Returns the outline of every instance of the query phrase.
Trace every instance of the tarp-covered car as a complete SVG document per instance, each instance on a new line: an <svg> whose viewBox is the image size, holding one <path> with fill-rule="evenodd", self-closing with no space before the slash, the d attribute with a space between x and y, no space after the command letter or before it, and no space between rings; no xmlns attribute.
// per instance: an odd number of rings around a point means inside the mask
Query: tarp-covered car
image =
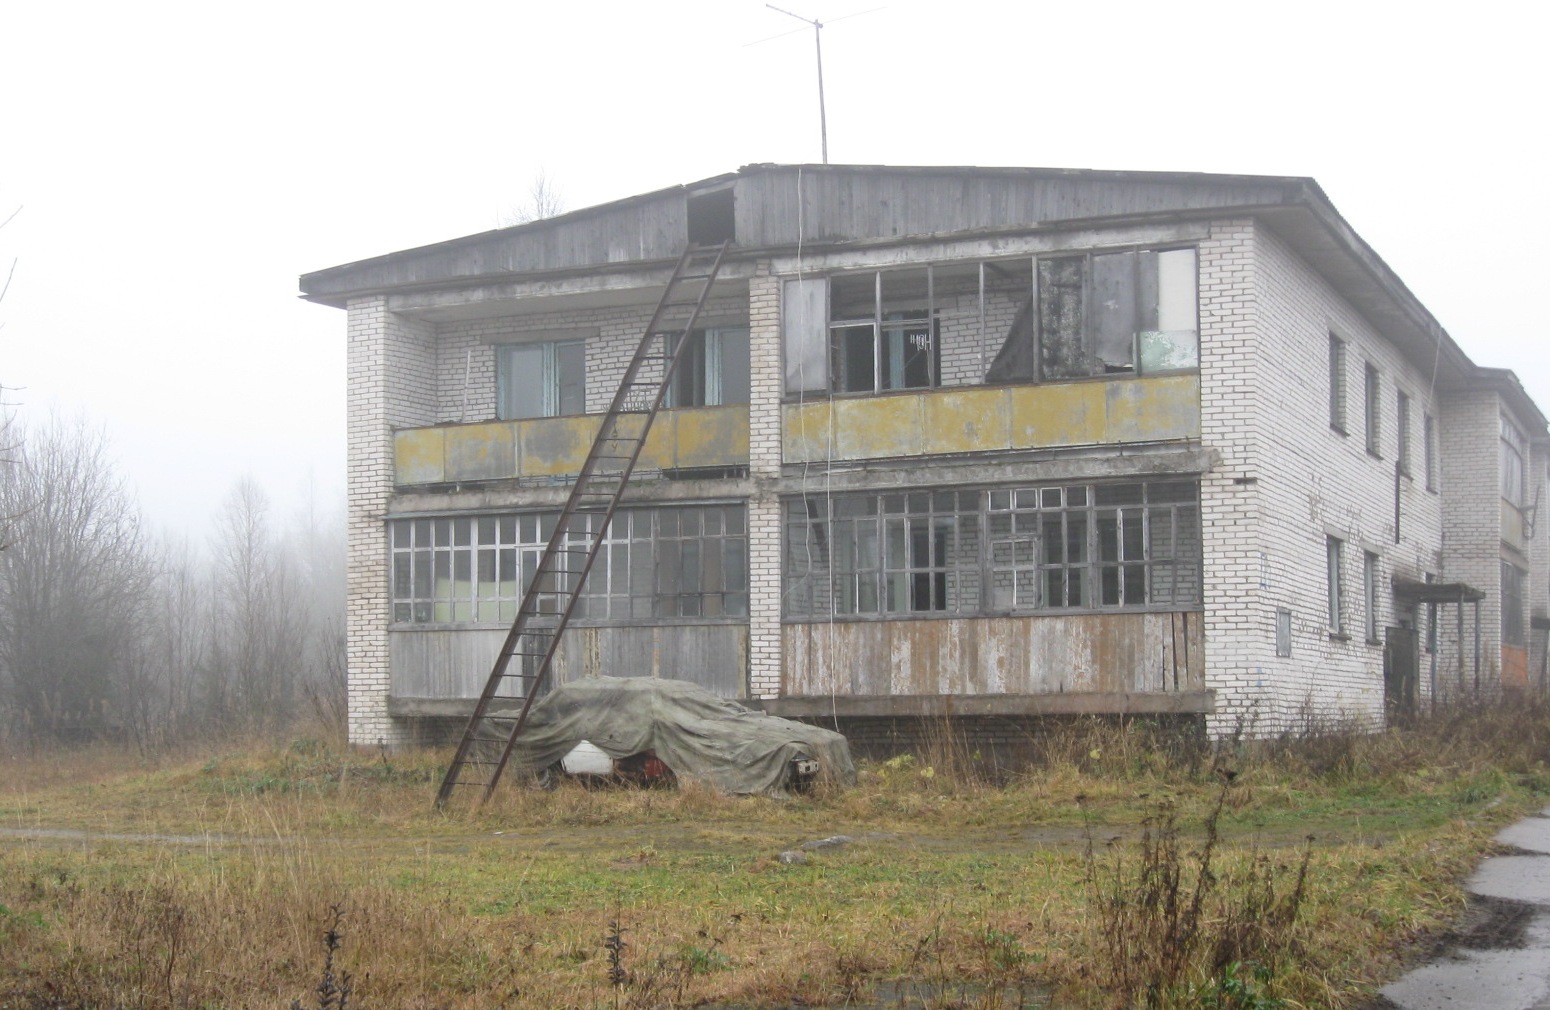
<svg viewBox="0 0 1550 1010"><path fill-rule="evenodd" d="M855 784L855 771L845 737L829 730L753 711L689 682L668 679L596 677L559 685L535 703L510 758L513 766L539 772L557 765L585 740L618 763L655 759L678 779L698 781L731 794L786 795L810 775L841 784Z"/></svg>

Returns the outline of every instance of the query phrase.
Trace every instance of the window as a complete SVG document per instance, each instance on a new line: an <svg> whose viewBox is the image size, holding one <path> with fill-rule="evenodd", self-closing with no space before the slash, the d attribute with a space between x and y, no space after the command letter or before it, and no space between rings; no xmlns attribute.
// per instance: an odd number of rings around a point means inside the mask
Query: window
<svg viewBox="0 0 1550 1010"><path fill-rule="evenodd" d="M1523 508L1526 498L1526 476L1525 461L1527 454L1527 439L1504 415L1500 422L1501 430L1500 451L1501 497L1514 507Z"/></svg>
<svg viewBox="0 0 1550 1010"><path fill-rule="evenodd" d="M1198 320L1195 249L1180 249L1044 258L1036 263L1040 378L1048 380L1107 374L1165 371L1198 367Z"/></svg>
<svg viewBox="0 0 1550 1010"><path fill-rule="evenodd" d="M1363 561L1363 600L1366 642L1371 643L1379 643L1379 632L1378 589L1380 576L1379 559L1377 555L1371 552L1364 552Z"/></svg>
<svg viewBox="0 0 1550 1010"><path fill-rule="evenodd" d="M1292 630L1291 621L1292 615L1290 609L1278 608L1275 614L1275 656L1284 658L1292 656Z"/></svg>
<svg viewBox="0 0 1550 1010"><path fill-rule="evenodd" d="M1347 433L1346 418L1346 342L1330 332L1329 337L1329 421L1331 428L1342 434Z"/></svg>
<svg viewBox="0 0 1550 1010"><path fill-rule="evenodd" d="M749 397L749 332L746 327L695 330L684 344L669 389L666 405L672 407L705 406L748 403Z"/></svg>
<svg viewBox="0 0 1550 1010"><path fill-rule="evenodd" d="M1423 438L1424 476L1425 486L1428 491L1437 491L1436 466L1436 441L1435 422L1434 418L1429 412L1423 415Z"/></svg>
<svg viewBox="0 0 1550 1010"><path fill-rule="evenodd" d="M1402 391L1396 393L1396 435L1397 439L1396 464L1399 472L1407 477L1411 475L1410 450L1410 397Z"/></svg>
<svg viewBox="0 0 1550 1010"><path fill-rule="evenodd" d="M575 617L598 620L745 616L747 612L746 532L741 504L619 509L607 530L574 612ZM554 513L515 514L394 520L390 524L392 617L396 623L511 623L558 519ZM539 604L552 612L559 602L552 596Z"/></svg>
<svg viewBox="0 0 1550 1010"><path fill-rule="evenodd" d="M830 278L829 293L830 373L833 392L868 392L936 386L940 368L939 331L932 305L931 269L922 269L842 275Z"/></svg>
<svg viewBox="0 0 1550 1010"><path fill-rule="evenodd" d="M1123 607L1165 609L1196 606L1200 599L1200 533L1197 484L1178 482L1076 485L800 498L787 503L785 610L789 617L907 613L929 611L972 614L1075 608Z"/></svg>
<svg viewBox="0 0 1550 1010"><path fill-rule="evenodd" d="M1381 458L1380 426L1380 379L1378 369L1372 364L1368 362L1365 366L1365 389L1364 410L1366 451L1373 456Z"/></svg>
<svg viewBox="0 0 1550 1010"><path fill-rule="evenodd" d="M1522 647L1525 643L1524 602L1524 586L1527 573L1508 562L1501 561L1501 642L1503 646Z"/></svg>
<svg viewBox="0 0 1550 1010"><path fill-rule="evenodd" d="M1345 633L1343 617L1342 581L1343 541L1333 536L1326 536L1327 597L1328 601L1328 625L1330 634L1338 636Z"/></svg>
<svg viewBox="0 0 1550 1010"><path fill-rule="evenodd" d="M499 345L496 349L497 375L497 415L502 419L519 419L580 414L585 413L585 340L572 340Z"/></svg>

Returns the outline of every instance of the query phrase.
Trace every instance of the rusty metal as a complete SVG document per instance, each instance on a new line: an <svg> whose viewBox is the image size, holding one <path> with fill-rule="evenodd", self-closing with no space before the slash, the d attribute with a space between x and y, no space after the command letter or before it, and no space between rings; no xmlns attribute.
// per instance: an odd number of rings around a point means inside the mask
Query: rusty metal
<svg viewBox="0 0 1550 1010"><path fill-rule="evenodd" d="M668 392L678 359L708 298L727 251L730 241L706 250L690 245L683 251L617 389L569 495L437 794L436 807L442 810L458 785L481 786L480 804L494 791L536 698L547 679L554 654L608 527L643 449L653 421ZM521 707L515 720L494 713L518 702Z"/></svg>

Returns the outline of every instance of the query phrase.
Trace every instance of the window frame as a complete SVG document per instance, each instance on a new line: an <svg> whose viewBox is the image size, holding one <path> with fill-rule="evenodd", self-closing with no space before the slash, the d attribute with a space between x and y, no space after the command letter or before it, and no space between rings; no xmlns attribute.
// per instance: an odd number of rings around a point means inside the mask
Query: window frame
<svg viewBox="0 0 1550 1010"><path fill-rule="evenodd" d="M718 326L693 330L680 352L680 359L675 366L663 406L670 408L699 407L748 404L750 397L750 328L746 326ZM738 358L737 351L741 351L742 381L740 391L734 391L734 398L729 399L727 391L727 363ZM662 339L666 343L677 335L663 334ZM729 346L735 349L729 358L728 351Z"/></svg>
<svg viewBox="0 0 1550 1010"><path fill-rule="evenodd" d="M789 497L783 503L783 619L790 621L896 619L936 614L961 617L1084 612L1193 610L1202 606L1202 544L1198 481L1189 479L1008 486L927 491L869 492ZM922 563L921 530L931 539Z"/></svg>
<svg viewBox="0 0 1550 1010"><path fill-rule="evenodd" d="M1423 412L1423 441L1424 485L1426 490L1433 492L1438 491L1436 444L1436 431L1435 416L1429 412Z"/></svg>
<svg viewBox="0 0 1550 1010"><path fill-rule="evenodd" d="M1500 645L1507 647L1523 647L1527 645L1526 623L1524 618L1525 588L1528 580L1526 571L1506 559L1501 559L1500 564L1501 587L1500 592Z"/></svg>
<svg viewBox="0 0 1550 1010"><path fill-rule="evenodd" d="M1500 418L1500 449L1499 453L1500 489L1502 499L1517 509L1523 509L1527 502L1529 448L1528 439L1515 424L1504 413Z"/></svg>
<svg viewBox="0 0 1550 1010"><path fill-rule="evenodd" d="M1364 363L1364 402L1365 444L1366 452L1374 458L1381 459L1381 374L1374 362L1368 361Z"/></svg>
<svg viewBox="0 0 1550 1010"><path fill-rule="evenodd" d="M605 533L572 615L577 622L617 625L674 622L712 623L747 621L749 572L746 506L741 503L714 502L620 508ZM388 611L391 628L464 625L510 625L558 521L558 511L527 511L406 517L388 520ZM539 600L540 611L555 613L561 600L553 593ZM560 585L572 585L576 576L560 574Z"/></svg>
<svg viewBox="0 0 1550 1010"><path fill-rule="evenodd" d="M1134 247L1045 254L1033 258L1034 303L1033 332L1036 382L1060 382L1198 371L1200 351L1199 254L1197 246ZM1080 264L1080 280L1078 353L1090 362L1102 365L1068 373L1051 374L1051 291L1059 285L1051 278L1057 264ZM1100 352L1103 315L1096 311L1099 261L1128 259L1129 284L1128 363L1110 363ZM1189 278L1191 291L1187 313L1192 327L1163 329L1161 317L1165 307L1164 256L1184 253L1190 256ZM1146 368L1146 339L1149 334L1191 333L1187 363L1168 367ZM1144 273L1145 256L1155 258L1152 273ZM1170 307L1173 312L1183 308L1182 303ZM1149 329L1146 324L1156 318L1156 325Z"/></svg>
<svg viewBox="0 0 1550 1010"><path fill-rule="evenodd" d="M1410 417L1411 397L1404 390L1396 389L1396 466L1400 474L1406 477L1412 477L1410 435Z"/></svg>
<svg viewBox="0 0 1550 1010"><path fill-rule="evenodd" d="M587 340L583 338L558 339L502 343L496 345L496 418L502 420L529 420L543 418L582 415L586 413L587 373ZM539 404L534 412L517 409L514 399L517 393L512 384L522 372L516 361L517 355L537 351L540 357L538 364ZM579 350L580 361L566 367L567 353ZM580 402L565 403L567 386L574 386L574 399ZM580 370L573 383L569 382L568 370L571 366Z"/></svg>
<svg viewBox="0 0 1550 1010"><path fill-rule="evenodd" d="M1342 436L1348 436L1347 413L1347 342L1332 331L1329 334L1329 420L1330 428Z"/></svg>
<svg viewBox="0 0 1550 1010"><path fill-rule="evenodd" d="M1381 644L1379 633L1379 586L1381 575L1381 561L1379 555L1370 551L1363 551L1363 601L1365 640L1369 644Z"/></svg>
<svg viewBox="0 0 1550 1010"><path fill-rule="evenodd" d="M1347 635L1344 617L1343 563L1344 542L1342 539L1331 534L1326 534L1326 576L1327 604L1326 615L1329 633L1332 637L1343 638Z"/></svg>

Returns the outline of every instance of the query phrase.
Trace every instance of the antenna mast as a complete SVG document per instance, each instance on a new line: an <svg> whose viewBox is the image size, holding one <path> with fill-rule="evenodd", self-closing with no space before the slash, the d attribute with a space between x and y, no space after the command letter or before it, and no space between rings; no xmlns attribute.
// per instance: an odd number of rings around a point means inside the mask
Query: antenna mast
<svg viewBox="0 0 1550 1010"><path fill-rule="evenodd" d="M815 31L815 46L817 58L817 75L820 111L822 162L824 166L828 164L826 115L824 93L821 42L821 31L824 25L819 20L806 18L792 12L767 3L767 8L786 14L813 26Z"/></svg>

